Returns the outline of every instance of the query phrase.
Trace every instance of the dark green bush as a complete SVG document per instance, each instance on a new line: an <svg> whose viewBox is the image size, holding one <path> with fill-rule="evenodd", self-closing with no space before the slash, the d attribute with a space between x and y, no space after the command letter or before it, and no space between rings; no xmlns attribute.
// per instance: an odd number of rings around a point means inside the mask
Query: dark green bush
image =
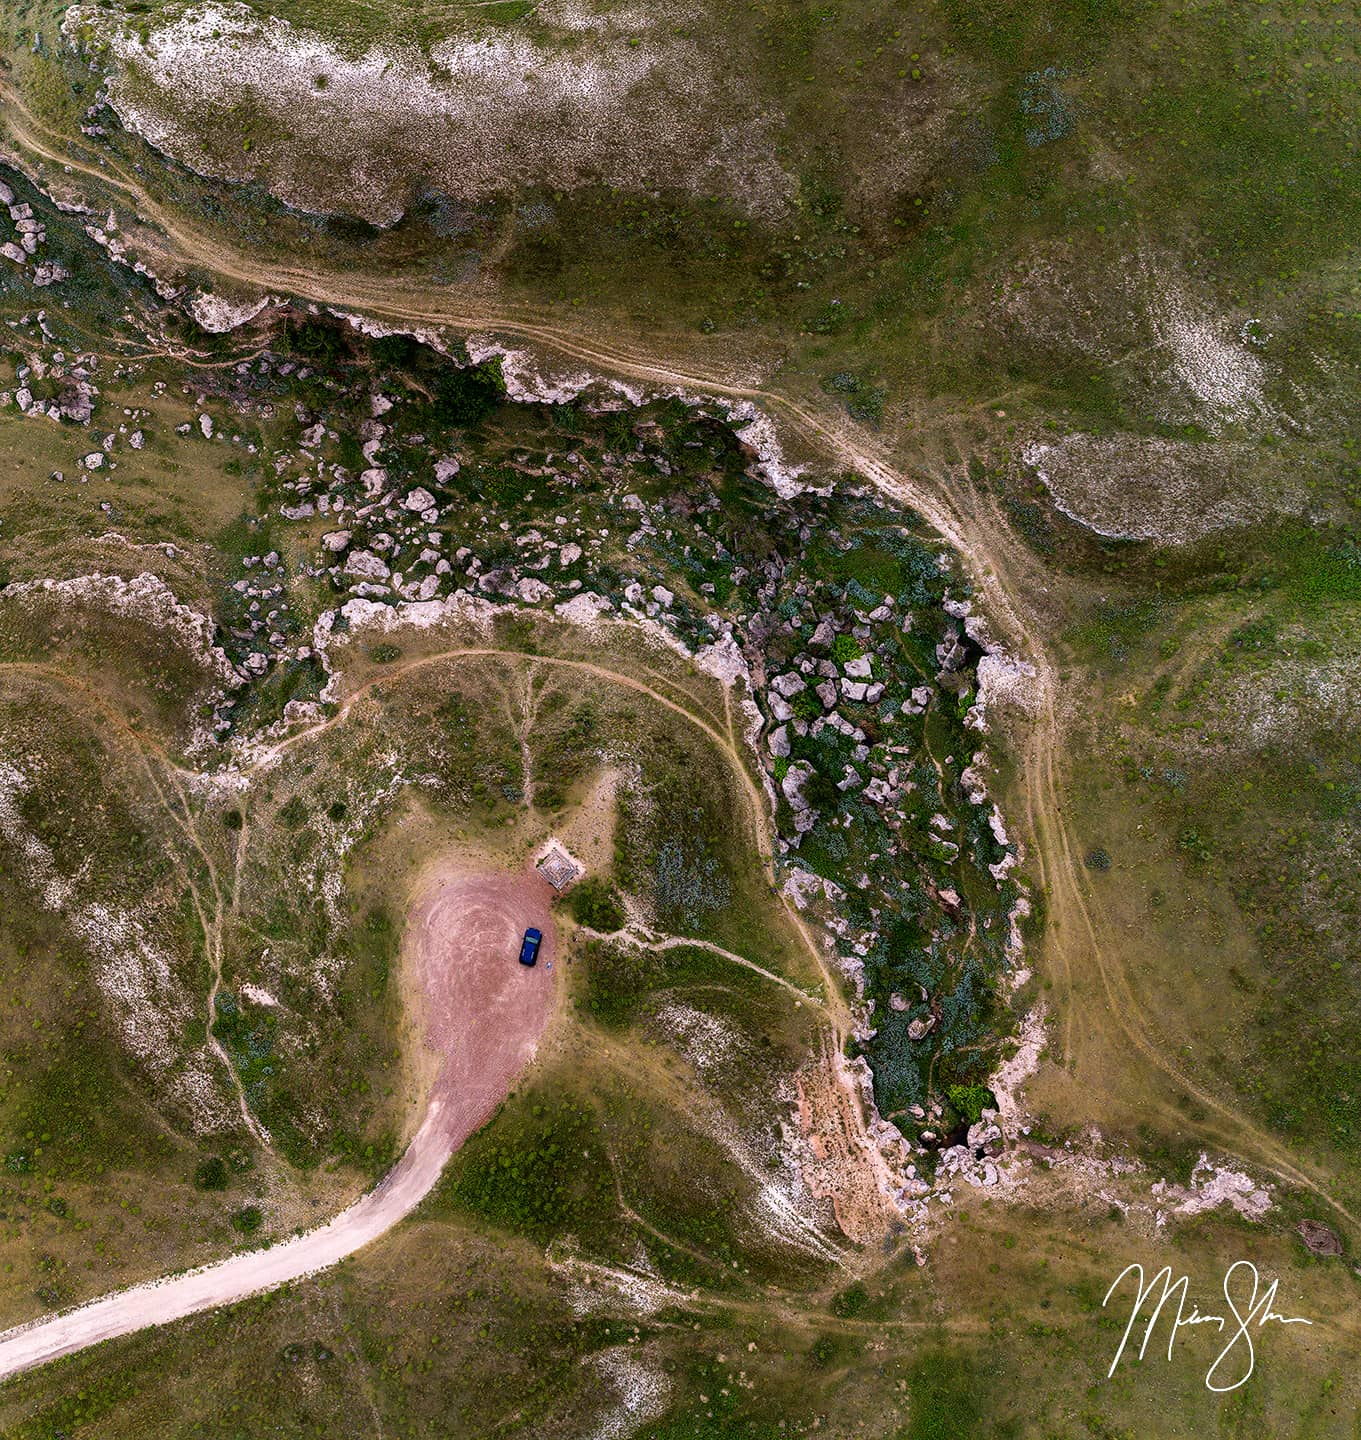
<svg viewBox="0 0 1361 1440"><path fill-rule="evenodd" d="M571 912L577 923L605 933L610 933L621 929L625 922L625 914L615 888L603 877L591 876L584 880L573 889L570 898Z"/></svg>
<svg viewBox="0 0 1361 1440"><path fill-rule="evenodd" d="M214 1156L204 1160L197 1167L195 1173L195 1182L199 1188L209 1191L222 1191L227 1188L229 1180L228 1170L224 1161L219 1157Z"/></svg>
<svg viewBox="0 0 1361 1440"><path fill-rule="evenodd" d="M838 808L841 798L841 793L832 779L819 771L810 775L803 787L803 793L810 805L819 810L834 810Z"/></svg>
<svg viewBox="0 0 1361 1440"><path fill-rule="evenodd" d="M450 367L443 372L436 385L432 408L435 418L448 425L464 427L474 425L495 410L505 398L506 388L499 359L493 359L476 366L462 368Z"/></svg>
<svg viewBox="0 0 1361 1440"><path fill-rule="evenodd" d="M263 1219L262 1212L258 1206L247 1205L234 1212L231 1218L232 1227L244 1235L250 1235L259 1230Z"/></svg>
<svg viewBox="0 0 1361 1440"><path fill-rule="evenodd" d="M307 816L306 806L300 797L294 796L278 811L278 818L281 824L292 830L298 829L305 823Z"/></svg>
<svg viewBox="0 0 1361 1440"><path fill-rule="evenodd" d="M841 1318L852 1318L863 1313L869 1302L869 1294L862 1282L856 1281L833 1297L831 1304L832 1313Z"/></svg>

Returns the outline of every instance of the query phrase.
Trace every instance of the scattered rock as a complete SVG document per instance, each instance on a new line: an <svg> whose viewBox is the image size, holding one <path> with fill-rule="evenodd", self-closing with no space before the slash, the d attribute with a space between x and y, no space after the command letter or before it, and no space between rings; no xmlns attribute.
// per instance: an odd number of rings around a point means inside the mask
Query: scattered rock
<svg viewBox="0 0 1361 1440"><path fill-rule="evenodd" d="M388 579L391 573L390 569L379 557L368 550L361 549L355 551L348 557L344 568L347 575L365 579L380 580Z"/></svg>
<svg viewBox="0 0 1361 1440"><path fill-rule="evenodd" d="M553 597L552 587L537 578L525 577L517 581L514 587L514 592L523 602L535 604Z"/></svg>
<svg viewBox="0 0 1361 1440"><path fill-rule="evenodd" d="M812 766L805 762L801 761L790 766L781 783L781 790L791 807L796 813L806 811L810 808L808 800L804 797L803 786L813 773Z"/></svg>
<svg viewBox="0 0 1361 1440"><path fill-rule="evenodd" d="M1327 1226L1315 1220L1306 1218L1298 1222L1297 1231L1305 1246L1313 1255L1326 1258L1341 1256L1345 1251L1340 1237Z"/></svg>

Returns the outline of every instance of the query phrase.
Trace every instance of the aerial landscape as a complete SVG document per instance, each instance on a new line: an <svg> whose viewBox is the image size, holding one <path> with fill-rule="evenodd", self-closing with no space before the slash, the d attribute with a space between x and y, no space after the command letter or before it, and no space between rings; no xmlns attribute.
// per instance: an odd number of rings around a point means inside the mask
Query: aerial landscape
<svg viewBox="0 0 1361 1440"><path fill-rule="evenodd" d="M0 1L0 1438L517 1437L563 1440L1128 1440L1361 1438L1361 5L1343 0L297 0Z"/></svg>

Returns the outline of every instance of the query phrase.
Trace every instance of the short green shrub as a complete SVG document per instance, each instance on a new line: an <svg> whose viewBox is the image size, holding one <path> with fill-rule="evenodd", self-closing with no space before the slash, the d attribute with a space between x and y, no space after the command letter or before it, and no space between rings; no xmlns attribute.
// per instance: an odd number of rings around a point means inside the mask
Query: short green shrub
<svg viewBox="0 0 1361 1440"><path fill-rule="evenodd" d="M832 1313L841 1318L853 1318L863 1313L869 1302L869 1294L862 1282L856 1281L833 1297L831 1304Z"/></svg>
<svg viewBox="0 0 1361 1440"><path fill-rule="evenodd" d="M226 1164L220 1157L215 1156L202 1161L197 1167L195 1173L195 1182L199 1188L209 1191L223 1191L228 1187L229 1176Z"/></svg>
<svg viewBox="0 0 1361 1440"><path fill-rule="evenodd" d="M805 721L812 721L822 714L822 705L814 690L806 688L794 696L791 702L791 708L796 718Z"/></svg>
<svg viewBox="0 0 1361 1440"><path fill-rule="evenodd" d="M577 923L604 933L611 933L622 928L625 922L625 913L614 886L602 877L592 876L584 880L573 889L570 896L571 913Z"/></svg>
<svg viewBox="0 0 1361 1440"><path fill-rule="evenodd" d="M252 1205L247 1205L234 1212L231 1218L232 1227L245 1236L253 1234L260 1229L263 1218L260 1207Z"/></svg>
<svg viewBox="0 0 1361 1440"><path fill-rule="evenodd" d="M954 1109L971 1125L978 1123L984 1109L996 1109L996 1097L990 1089L980 1084L972 1085L952 1085L947 1088L947 1098Z"/></svg>

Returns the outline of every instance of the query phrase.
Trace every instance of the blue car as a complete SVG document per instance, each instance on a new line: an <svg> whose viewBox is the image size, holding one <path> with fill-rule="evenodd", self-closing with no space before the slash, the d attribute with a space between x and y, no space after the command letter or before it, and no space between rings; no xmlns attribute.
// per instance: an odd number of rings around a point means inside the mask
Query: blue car
<svg viewBox="0 0 1361 1440"><path fill-rule="evenodd" d="M541 931L535 928L528 928L524 935L519 956L520 964L533 967L536 963L542 940Z"/></svg>

